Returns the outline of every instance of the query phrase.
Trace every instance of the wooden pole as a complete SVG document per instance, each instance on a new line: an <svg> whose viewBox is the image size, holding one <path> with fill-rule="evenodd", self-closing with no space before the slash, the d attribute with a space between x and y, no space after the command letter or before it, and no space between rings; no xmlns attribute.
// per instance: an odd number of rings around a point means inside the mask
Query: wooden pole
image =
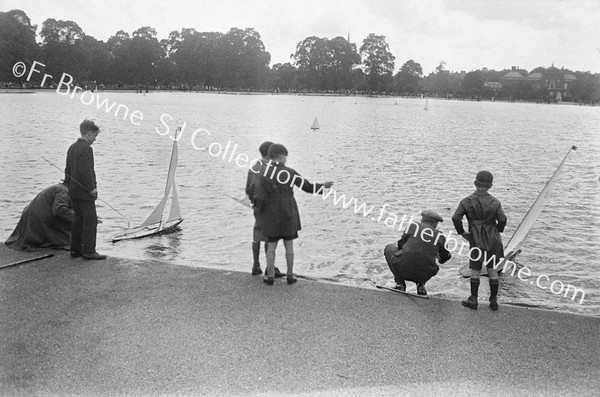
<svg viewBox="0 0 600 397"><path fill-rule="evenodd" d="M3 265L0 266L0 269L2 269L27 263L47 258L52 257L55 255L53 254L48 254L41 256L27 259L16 262Z"/></svg>

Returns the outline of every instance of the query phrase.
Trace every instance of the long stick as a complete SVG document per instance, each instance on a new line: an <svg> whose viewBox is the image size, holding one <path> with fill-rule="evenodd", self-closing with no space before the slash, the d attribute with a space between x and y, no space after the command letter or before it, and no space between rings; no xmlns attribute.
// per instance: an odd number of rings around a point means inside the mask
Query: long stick
<svg viewBox="0 0 600 397"><path fill-rule="evenodd" d="M0 266L0 269L2 269L22 264L47 258L52 257L55 255L53 254L48 254L41 256L27 259L12 263Z"/></svg>
<svg viewBox="0 0 600 397"><path fill-rule="evenodd" d="M420 295L411 293L404 291L397 290L393 288L386 287L381 285L375 284L376 288L398 293L422 299L429 299L429 295Z"/></svg>
<svg viewBox="0 0 600 397"><path fill-rule="evenodd" d="M120 216L125 218L125 215L124 215L112 206L102 199L103 198L98 197L98 201L99 200L105 204L110 208L119 214ZM61 171L64 175L64 171L48 160L45 157L41 156L42 158L43 159L55 168ZM75 179L71 177L71 179L75 182L80 186L87 190L85 186Z"/></svg>

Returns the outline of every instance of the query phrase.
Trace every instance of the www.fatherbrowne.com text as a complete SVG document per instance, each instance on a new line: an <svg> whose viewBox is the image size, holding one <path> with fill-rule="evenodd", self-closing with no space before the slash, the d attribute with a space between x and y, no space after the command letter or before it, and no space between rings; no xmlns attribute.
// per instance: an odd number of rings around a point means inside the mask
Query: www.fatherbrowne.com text
<svg viewBox="0 0 600 397"><path fill-rule="evenodd" d="M493 268L501 271L514 277L516 272L519 280L535 284L539 289L547 290L556 295L560 295L564 293L564 297L570 297L574 301L579 293L581 297L578 303L583 304L585 296L584 291L571 285L555 280L548 284L550 278L544 274L535 278L535 283L530 279L531 271L525 266L518 269L516 263L505 258L487 257L487 254L476 247L469 248L469 243L464 241L459 245L458 240L452 237L453 231L449 230L446 239L446 248L453 253L458 247L458 255L464 255L463 251L467 248L466 254L470 260L478 261L483 259L484 267L491 263ZM128 106L115 102L110 103L107 97L101 100L98 94L73 84L74 78L67 73L63 73L56 88L57 94L74 98L76 94L80 93L79 99L83 105L95 105L98 110L104 109L107 114L114 111L115 118L119 116L137 126L145 119L141 111L135 110L131 112ZM218 142L213 142L206 146L201 146L196 140L199 134L203 134L207 137L212 136L208 130L200 128L191 132L190 141L193 148L199 151L206 151L212 156L230 163L234 162L238 167L245 168L249 166L252 171L257 173L250 162L250 157L245 153L241 152L235 153L238 145L229 140L225 146ZM328 200L331 196L334 207L340 204L343 209L353 209L354 213L361 215L366 218L374 212L376 206L369 206L364 201L360 201L353 197L347 198L345 194L340 194L334 189L326 189L322 188L313 192L313 196L321 195L323 201ZM405 230L410 223L414 223L414 214L409 217L406 213L401 217L387 209L391 207L386 202L370 219L375 222L379 223L383 222L386 226L401 232ZM270 160L262 171L264 176L271 172L270 178L276 178L279 183L300 186L304 185L304 180L299 174L292 177L285 169L272 168L273 164ZM174 121L173 117L165 113L160 116L159 120L164 127L164 131L154 128L158 134L179 141L184 134L187 123L182 123L175 133L175 137L171 136L168 121ZM13 67L13 74L17 77L23 77L27 72L27 67L24 62L17 62ZM41 74L37 67L46 67L41 63L34 60L25 81L30 81L34 74ZM41 80L40 87L44 87L53 80L53 76L45 73ZM420 237L427 241L424 237L434 237L428 234ZM297 185L298 177L301 181ZM423 228L422 233L428 230Z"/></svg>

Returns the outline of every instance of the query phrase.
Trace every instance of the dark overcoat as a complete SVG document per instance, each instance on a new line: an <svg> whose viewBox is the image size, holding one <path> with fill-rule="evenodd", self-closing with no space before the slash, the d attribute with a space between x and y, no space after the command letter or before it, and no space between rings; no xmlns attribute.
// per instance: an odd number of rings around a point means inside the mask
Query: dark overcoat
<svg viewBox="0 0 600 397"><path fill-rule="evenodd" d="M20 250L32 250L45 248L68 249L70 242L70 234L73 217L67 186L63 184L56 184L41 191L23 211L16 227L5 243L9 247Z"/></svg>
<svg viewBox="0 0 600 397"><path fill-rule="evenodd" d="M507 219L499 200L494 197L487 192L481 191L475 191L473 194L461 200L452 218L455 227L458 234L465 233L462 222L462 218L466 215L470 236L469 241L471 249L475 247L482 251L481 259L477 260L470 260L470 266L480 264L495 255L496 261L504 257L504 252L503 245L500 233L503 232L506 225ZM479 256L479 252L472 252L470 257L475 259ZM493 261L488 263L488 266L494 264Z"/></svg>
<svg viewBox="0 0 600 397"><path fill-rule="evenodd" d="M323 184L313 184L305 179L295 170L277 162L265 164L261 170L259 179L255 186L254 207L255 213L263 225L263 233L265 237L283 237L294 236L301 229L301 225L298 208L294 195L294 185L306 192L315 194L322 194L324 189Z"/></svg>

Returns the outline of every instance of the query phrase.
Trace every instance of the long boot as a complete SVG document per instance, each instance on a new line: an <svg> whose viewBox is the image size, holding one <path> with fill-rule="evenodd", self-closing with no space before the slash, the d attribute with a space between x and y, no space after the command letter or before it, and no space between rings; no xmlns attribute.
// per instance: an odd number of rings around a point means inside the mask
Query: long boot
<svg viewBox="0 0 600 397"><path fill-rule="evenodd" d="M492 311L498 311L497 295L499 287L499 280L497 279L490 279L489 282L490 288L490 292L491 290L489 301L489 305Z"/></svg>
<svg viewBox="0 0 600 397"><path fill-rule="evenodd" d="M471 278L470 281L471 292L471 296L466 300L464 300L460 303L464 306L476 310L478 305L477 299L478 297L478 291L480 283L480 279Z"/></svg>

